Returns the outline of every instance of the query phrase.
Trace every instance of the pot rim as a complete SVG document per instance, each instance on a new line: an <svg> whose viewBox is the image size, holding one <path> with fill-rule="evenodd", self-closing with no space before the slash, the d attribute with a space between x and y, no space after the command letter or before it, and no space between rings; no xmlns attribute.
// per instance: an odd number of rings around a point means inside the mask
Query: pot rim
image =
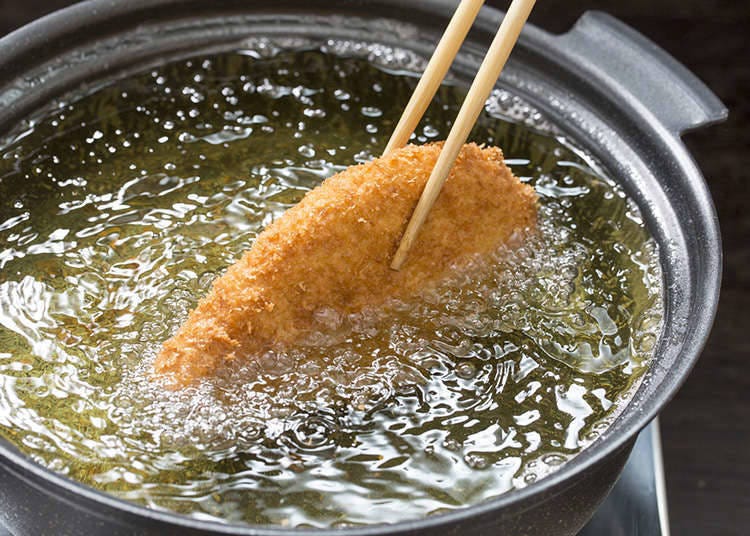
<svg viewBox="0 0 750 536"><path fill-rule="evenodd" d="M693 215L704 228L707 247L704 272L710 275L701 285L703 302L692 310L694 329L685 336L687 342L680 353L681 371L676 378L667 379L667 387L656 392L634 412L628 412L629 402L615 421L623 421L619 433L594 442L557 470L522 489L515 489L485 501L449 512L395 523L337 529L306 529L305 532L329 536L352 535L370 536L387 533L437 529L448 523L457 524L479 516L492 515L514 503L558 495L572 485L571 477L588 469L630 445L636 436L658 413L677 392L697 360L709 336L717 308L721 281L722 254L718 221L708 188L694 160L676 134L669 142L673 158L681 167L687 183L700 203L701 213ZM155 510L111 495L57 473L33 461L15 448L4 438L0 436L0 464L7 460L13 465L10 469L17 473L20 468L25 479L40 488L47 481L73 497L82 496L95 504L177 526L223 534L287 535L301 530L268 525L253 525L204 520L166 511ZM118 2L114 0L87 0L59 10L34 21L0 39L0 73L10 66L23 65L23 56L32 51L41 50L49 41L58 39L84 27L147 8L164 7L181 3L180 0L133 0L129 2ZM543 50L552 50L553 36L530 23L526 25L521 41ZM452 13L455 3L450 0L414 0L410 3L413 10L438 9L443 13ZM502 11L486 5L476 21L498 21L503 15ZM396 8L403 7L398 0L375 0ZM21 74L26 67L15 67ZM59 489L44 491L58 493Z"/></svg>

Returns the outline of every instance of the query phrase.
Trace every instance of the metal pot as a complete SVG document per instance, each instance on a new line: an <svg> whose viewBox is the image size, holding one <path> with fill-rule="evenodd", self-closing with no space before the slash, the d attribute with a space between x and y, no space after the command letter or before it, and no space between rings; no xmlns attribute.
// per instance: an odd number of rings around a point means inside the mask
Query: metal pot
<svg viewBox="0 0 750 536"><path fill-rule="evenodd" d="M555 473L531 485L459 511L398 524L315 532L334 535L501 534L574 534L585 523L616 480L639 431L663 408L688 375L709 333L717 305L721 270L720 239L713 205L701 173L679 137L683 132L720 121L728 114L723 105L697 78L647 39L606 14L589 12L567 33L555 36L532 26L526 28L500 83L538 108L567 135L599 159L639 205L649 229L659 243L665 280L665 325L652 367L629 405L595 443ZM106 77L120 76L172 58L231 47L247 37L261 35L352 38L400 45L427 57L456 5L450 0L252 0L135 0L128 2L90 0L55 13L0 39L0 135L51 100L71 90L94 86ZM288 529L214 523L157 511L122 501L65 478L34 463L0 439L0 519L16 534L229 534L280 535L295 532ZM502 13L484 7L455 66L456 77L471 77L496 29Z"/></svg>

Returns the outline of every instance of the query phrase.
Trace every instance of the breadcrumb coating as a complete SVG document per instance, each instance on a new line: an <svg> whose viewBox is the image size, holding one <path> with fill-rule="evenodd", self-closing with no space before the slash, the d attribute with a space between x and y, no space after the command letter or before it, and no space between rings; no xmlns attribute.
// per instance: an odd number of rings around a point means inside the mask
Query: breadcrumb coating
<svg viewBox="0 0 750 536"><path fill-rule="evenodd" d="M211 375L235 359L253 359L268 350L289 347L312 329L316 310L327 307L346 315L379 306L390 298L407 299L448 276L451 270L473 256L489 253L508 240L515 232L534 227L536 219L536 195L533 188L520 182L505 164L500 148L465 144L401 271L393 271L388 267L407 222L437 160L442 143L419 146L410 145L367 163L353 166L327 179L258 235L252 247L217 280L175 335L165 342L154 363L154 372L171 376L174 387L186 386L199 378Z"/></svg>

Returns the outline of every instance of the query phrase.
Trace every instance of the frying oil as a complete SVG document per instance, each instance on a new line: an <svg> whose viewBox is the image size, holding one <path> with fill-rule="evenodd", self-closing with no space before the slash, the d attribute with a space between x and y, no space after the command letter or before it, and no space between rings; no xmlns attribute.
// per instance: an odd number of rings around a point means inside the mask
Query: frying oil
<svg viewBox="0 0 750 536"><path fill-rule="evenodd" d="M168 64L57 105L0 150L0 433L30 457L56 471L117 496L152 507L220 521L316 527L392 522L457 509L533 483L577 454L604 431L646 370L662 326L661 277L657 250L634 203L594 162L519 98L496 91L470 139L502 147L515 174L535 187L540 197L539 228L518 247L498 250L480 276L457 277L412 303L391 303L386 311L343 317L333 310L319 310L316 342L261 361L261 377L239 368L182 391L170 392L149 370L155 354L224 269L250 247L259 232L325 178L351 164L378 157L417 81L413 75L371 63L365 54L343 55L334 50L277 50L271 55L248 49ZM462 86L443 85L412 140L422 143L445 138L466 90Z"/></svg>

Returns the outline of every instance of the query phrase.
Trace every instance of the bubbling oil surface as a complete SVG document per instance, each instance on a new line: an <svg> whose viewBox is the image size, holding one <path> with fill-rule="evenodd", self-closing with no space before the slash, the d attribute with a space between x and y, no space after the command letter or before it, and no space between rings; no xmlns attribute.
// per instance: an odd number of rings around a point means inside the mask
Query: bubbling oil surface
<svg viewBox="0 0 750 536"><path fill-rule="evenodd" d="M117 82L53 109L4 146L0 169L0 433L37 462L117 496L153 507L221 521L315 527L391 522L459 508L532 483L582 450L605 428L645 370L661 328L661 276L656 249L633 202L585 156L518 98L498 90L471 139L501 146L515 173L536 187L540 197L539 230L518 248L498 251L484 276L451 281L412 304L393 304L381 315L343 317L330 309L317 312L320 334L315 343L263 361L260 378L240 369L176 393L149 377L153 357L220 273L246 250L260 230L333 172L379 154L415 84L413 75L382 68L382 54L376 67L364 54L344 55L328 50L244 50L182 61ZM461 86L443 86L415 135L417 144L445 137L465 91ZM283 381L266 381L273 374L283 374Z"/></svg>

